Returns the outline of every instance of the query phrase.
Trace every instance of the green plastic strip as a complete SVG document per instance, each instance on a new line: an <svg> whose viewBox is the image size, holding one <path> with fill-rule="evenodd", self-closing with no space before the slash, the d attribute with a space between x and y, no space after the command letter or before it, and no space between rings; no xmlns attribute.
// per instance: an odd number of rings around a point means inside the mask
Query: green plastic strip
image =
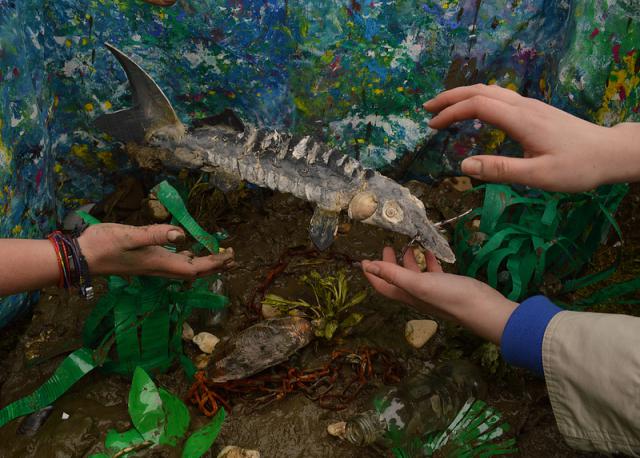
<svg viewBox="0 0 640 458"><path fill-rule="evenodd" d="M163 181L152 189L152 190L159 200L173 216L192 236L212 253L218 253L219 249L219 245L217 237L206 232L187 211L185 204L177 190L166 181Z"/></svg>
<svg viewBox="0 0 640 458"><path fill-rule="evenodd" d="M102 222L96 218L85 211L79 210L75 212L84 222L90 225L100 224Z"/></svg>
<svg viewBox="0 0 640 458"><path fill-rule="evenodd" d="M0 411L0 428L15 418L35 412L51 404L69 389L73 385L85 375L90 372L96 367L91 351L85 348L81 348L68 355L54 373L52 377L33 393L7 406Z"/></svg>

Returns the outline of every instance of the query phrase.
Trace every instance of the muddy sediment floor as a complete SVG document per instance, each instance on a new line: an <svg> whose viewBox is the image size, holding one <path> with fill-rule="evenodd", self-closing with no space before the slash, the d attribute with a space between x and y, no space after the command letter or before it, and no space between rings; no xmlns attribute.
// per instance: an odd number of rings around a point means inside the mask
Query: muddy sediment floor
<svg viewBox="0 0 640 458"><path fill-rule="evenodd" d="M401 304L388 301L371 290L355 265L345 260L372 259L378 257L384 244L400 248L407 242L406 237L356 223L345 225L329 252L319 257L294 257L284 272L278 276L269 291L291 298L300 297L300 276L311 271L332 272L346 268L351 291L370 290L369 298L357 308L366 318L350 335L336 338L329 344L316 341L294 357L297 363L309 367L324 361L333 348L357 348L363 345L381 348L389 352L410 372L454 356L481 360L478 350L483 342L454 326L440 321L439 333L424 347L416 351L404 341L404 328L406 321L425 317ZM256 320L257 316L247 306L248 301L274 264L290 247L310 247L307 232L312 210L309 204L288 195L250 192L220 206L215 193L206 191L191 197L190 208L197 220L209 231L225 228L231 236L222 245L234 247L239 268L224 275L224 291L231 301L229 317L220 325L211 325L207 315L195 313L189 321L196 332L210 331L224 340ZM259 450L263 457L366 457L385 456L381 450L355 448L327 435L325 427L367 407L371 396L382 384L373 380L347 409L339 411L325 410L299 393L261 408L236 403L209 455L215 457L224 445L234 445ZM16 434L20 419L0 429L0 457L81 457L99 451L109 428L123 431L131 427L126 405L130 379L96 371L82 379L55 403L53 413L37 433L32 437ZM32 315L0 333L0 407L34 391L49 377L67 353L80 346L82 325L92 306L60 290L45 290ZM572 457L597 455L575 453L565 445L556 427L543 383L520 371L499 369L493 373L486 369L484 375L491 390L486 402L501 411L512 427L510 435L517 438L520 457ZM414 191L423 199L433 220L449 218L477 204L477 197L460 192L446 182L436 187L418 185ZM145 194L132 190L130 182L107 207L107 214L134 193L128 215L110 218L129 223L143 223L138 204ZM177 364L169 373L160 375L157 382L185 400L190 384ZM140 452L137 456L179 456L178 449L156 449ZM191 406L191 431L209 421ZM191 344L185 344L189 355L197 354ZM98 285L98 295L105 292L105 283Z"/></svg>

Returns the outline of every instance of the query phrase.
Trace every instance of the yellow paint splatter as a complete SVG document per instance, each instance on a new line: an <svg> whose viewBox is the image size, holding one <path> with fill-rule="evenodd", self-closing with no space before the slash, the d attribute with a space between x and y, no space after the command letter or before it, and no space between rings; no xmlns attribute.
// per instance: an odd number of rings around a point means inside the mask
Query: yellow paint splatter
<svg viewBox="0 0 640 458"><path fill-rule="evenodd" d="M22 232L22 226L20 225L16 225L12 230L12 234L15 236L17 236L21 234Z"/></svg>
<svg viewBox="0 0 640 458"><path fill-rule="evenodd" d="M294 103L297 109L304 113L309 113L310 111L309 109L301 98L297 97L294 98Z"/></svg>
<svg viewBox="0 0 640 458"><path fill-rule="evenodd" d="M54 166L54 171L56 174L60 174L62 171L62 165L60 163L56 162Z"/></svg>
<svg viewBox="0 0 640 458"><path fill-rule="evenodd" d="M397 92L404 92L404 87L397 87Z"/></svg>
<svg viewBox="0 0 640 458"><path fill-rule="evenodd" d="M91 103L86 103L84 107L86 111L91 112L94 110L94 105Z"/></svg>
<svg viewBox="0 0 640 458"><path fill-rule="evenodd" d="M102 151L97 153L98 158L102 161L107 168L111 170L115 170L117 167L112 154L110 151Z"/></svg>
<svg viewBox="0 0 640 458"><path fill-rule="evenodd" d="M82 159L88 159L89 157L89 149L88 145L84 144L74 144L71 148L71 153Z"/></svg>
<svg viewBox="0 0 640 458"><path fill-rule="evenodd" d="M384 93L384 90L379 88L377 88L373 90L373 93L376 95L380 95Z"/></svg>
<svg viewBox="0 0 640 458"><path fill-rule="evenodd" d="M518 88L512 81L511 83L509 83L505 86L506 88L515 92L517 92Z"/></svg>
<svg viewBox="0 0 640 458"><path fill-rule="evenodd" d="M612 114L611 105L612 101L621 101L621 92L624 92L624 96L627 96L640 85L640 77L635 72L636 62L638 58L636 53L623 56L624 68L617 67L611 70L601 105L597 111L595 117L595 121L600 124L608 125L624 121L627 115L627 111L624 106L620 107L620 111L614 115L614 119L611 118Z"/></svg>
<svg viewBox="0 0 640 458"><path fill-rule="evenodd" d="M357 141L358 144L363 144L365 143L365 139L361 138L358 138Z"/></svg>
<svg viewBox="0 0 640 458"><path fill-rule="evenodd" d="M81 43L84 47L85 46L88 44L88 39L83 37L81 41Z"/></svg>
<svg viewBox="0 0 640 458"><path fill-rule="evenodd" d="M71 48L72 44L72 41L70 39L66 39L65 41L65 45L67 48Z"/></svg>
<svg viewBox="0 0 640 458"><path fill-rule="evenodd" d="M105 101L103 105L104 109L107 110L111 109L112 107L112 103L109 101Z"/></svg>

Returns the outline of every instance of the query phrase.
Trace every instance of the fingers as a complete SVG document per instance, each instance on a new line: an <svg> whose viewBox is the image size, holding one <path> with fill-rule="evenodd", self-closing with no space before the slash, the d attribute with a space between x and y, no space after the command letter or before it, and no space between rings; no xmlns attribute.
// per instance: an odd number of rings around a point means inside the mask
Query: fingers
<svg viewBox="0 0 640 458"><path fill-rule="evenodd" d="M419 266L415 257L413 249L410 247L406 251L403 257L403 263L404 267L415 272L421 272L420 266Z"/></svg>
<svg viewBox="0 0 640 458"><path fill-rule="evenodd" d="M428 272L443 272L443 270L439 262L435 256L431 251L426 251L425 254L426 263Z"/></svg>
<svg viewBox="0 0 640 458"><path fill-rule="evenodd" d="M391 263L397 264L396 256L395 251L392 247L386 246L383 248L382 259L383 261Z"/></svg>
<svg viewBox="0 0 640 458"><path fill-rule="evenodd" d="M516 105L522 102L524 98L514 91L495 85L476 84L471 86L463 86L442 92L432 99L424 103L423 106L427 111L434 112L438 112L447 107L475 96L482 96L492 98L512 105Z"/></svg>
<svg viewBox="0 0 640 458"><path fill-rule="evenodd" d="M128 226L123 226L122 234L125 241L125 249L134 249L149 246L161 246L170 243L182 243L185 239L184 231L180 228L175 226L161 224L163 225L153 225L140 227Z"/></svg>
<svg viewBox="0 0 640 458"><path fill-rule="evenodd" d="M405 292L372 273L367 270L372 262L370 261L363 261L362 266L364 275L377 292L390 299L406 303L414 306L417 304L416 300Z"/></svg>
<svg viewBox="0 0 640 458"><path fill-rule="evenodd" d="M363 268L365 273L376 290L386 295L384 291L389 291L389 287L392 286L402 291L403 294L412 298L411 304L417 300L424 300L420 295L424 288L424 283L428 281L428 277L424 274L410 270L392 263L381 261L369 261L363 263Z"/></svg>
<svg viewBox="0 0 640 458"><path fill-rule="evenodd" d="M503 130L513 138L519 142L527 128L520 108L503 101L484 96L477 95L446 107L429 121L429 126L435 129L442 129L447 127L456 122L471 119L479 119Z"/></svg>
<svg viewBox="0 0 640 458"><path fill-rule="evenodd" d="M547 159L543 157L531 158L514 158L498 156L481 155L468 158L463 161L461 165L463 173L472 177L486 181L495 182L505 182L536 186L540 185L540 177L544 164Z"/></svg>
<svg viewBox="0 0 640 458"><path fill-rule="evenodd" d="M151 256L147 256L147 265L153 266L152 275L184 279L192 279L206 276L232 268L236 266L234 259L234 252L232 248L228 248L223 253L200 257L195 257L189 252L171 253L165 250L163 253L158 252Z"/></svg>

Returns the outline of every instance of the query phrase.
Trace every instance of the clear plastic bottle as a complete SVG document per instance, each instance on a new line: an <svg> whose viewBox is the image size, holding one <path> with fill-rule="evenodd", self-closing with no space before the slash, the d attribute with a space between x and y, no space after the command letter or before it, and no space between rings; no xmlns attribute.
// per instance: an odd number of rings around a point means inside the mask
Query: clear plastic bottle
<svg viewBox="0 0 640 458"><path fill-rule="evenodd" d="M420 438L432 432L445 429L450 423L469 398L483 398L486 394L486 386L477 367L467 361L457 360L445 363L426 374L422 374L411 377L396 387L390 387L377 394L373 401L373 408L351 417L345 424L344 438L353 445L364 446L376 444L389 448L401 448L411 456L419 456Z"/></svg>

